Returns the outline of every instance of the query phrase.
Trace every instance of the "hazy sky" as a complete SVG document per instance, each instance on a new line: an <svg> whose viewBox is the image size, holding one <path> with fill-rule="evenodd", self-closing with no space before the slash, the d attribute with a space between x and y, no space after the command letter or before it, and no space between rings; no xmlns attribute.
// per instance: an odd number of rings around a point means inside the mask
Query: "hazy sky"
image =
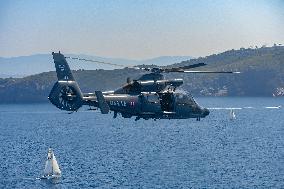
<svg viewBox="0 0 284 189"><path fill-rule="evenodd" d="M179 55L204 56L228 50L258 45L284 44L284 0L278 0L199 0L142 0L63 0L0 0L0 57L27 55L39 53L47 53L60 50L65 53L81 53L102 56L141 59L166 55Z"/></svg>

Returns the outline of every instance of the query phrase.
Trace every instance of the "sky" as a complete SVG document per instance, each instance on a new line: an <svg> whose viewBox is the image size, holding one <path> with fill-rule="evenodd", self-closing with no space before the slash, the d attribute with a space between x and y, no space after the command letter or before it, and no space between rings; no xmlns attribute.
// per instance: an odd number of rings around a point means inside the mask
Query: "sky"
<svg viewBox="0 0 284 189"><path fill-rule="evenodd" d="M0 57L7 57L28 55L41 53L46 54L56 50L66 53L87 54L108 57L135 59L144 59L161 56L177 56L184 55L196 57L206 56L232 49L237 49L244 47L280 44L284 44L284 0L174 0L56 0L0 0Z"/></svg>

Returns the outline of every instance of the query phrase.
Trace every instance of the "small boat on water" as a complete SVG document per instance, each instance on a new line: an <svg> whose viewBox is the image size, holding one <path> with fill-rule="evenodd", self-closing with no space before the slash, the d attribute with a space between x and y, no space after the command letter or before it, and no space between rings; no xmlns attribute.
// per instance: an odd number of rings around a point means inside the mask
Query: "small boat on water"
<svg viewBox="0 0 284 189"><path fill-rule="evenodd" d="M44 175L40 178L43 179L57 179L61 177L61 171L58 164L55 156L51 148L49 148L48 153L47 159L45 164Z"/></svg>
<svg viewBox="0 0 284 189"><path fill-rule="evenodd" d="M231 109L230 112L230 119L232 120L236 119L236 117L235 113L233 109Z"/></svg>

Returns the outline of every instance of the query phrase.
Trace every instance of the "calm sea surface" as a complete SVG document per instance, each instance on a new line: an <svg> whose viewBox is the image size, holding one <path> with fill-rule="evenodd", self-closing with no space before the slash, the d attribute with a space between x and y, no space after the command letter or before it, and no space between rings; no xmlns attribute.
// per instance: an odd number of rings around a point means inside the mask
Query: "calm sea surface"
<svg viewBox="0 0 284 189"><path fill-rule="evenodd" d="M199 98L197 100L201 106L212 108L209 116L199 122L194 119L184 120L140 120L136 122L132 119L124 119L120 117L113 119L111 114L103 115L97 112L82 110L76 113L69 114L59 110L50 104L0 105L0 188L143 188L147 189L152 188L284 188L284 98ZM42 174L47 154L48 146L53 148L62 172L62 177L58 183L34 179ZM231 108L230 107L243 109L235 109L237 120L229 120L229 110L216 108ZM269 108L264 108L281 105L281 109Z"/></svg>

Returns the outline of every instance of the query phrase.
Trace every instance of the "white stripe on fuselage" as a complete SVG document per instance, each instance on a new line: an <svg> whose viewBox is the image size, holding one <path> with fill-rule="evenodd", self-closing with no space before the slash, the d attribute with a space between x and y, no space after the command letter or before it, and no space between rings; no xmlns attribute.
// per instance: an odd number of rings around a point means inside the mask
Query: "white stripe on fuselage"
<svg viewBox="0 0 284 189"><path fill-rule="evenodd" d="M113 97L117 98L121 98L130 97L127 95L113 95L109 94L111 95L104 96L105 98L109 97L113 98Z"/></svg>
<svg viewBox="0 0 284 189"><path fill-rule="evenodd" d="M183 79L174 79L172 80L157 80L156 83L162 83L172 81L183 81ZM156 81L152 80L147 80L149 81L140 81L141 84L153 83Z"/></svg>
<svg viewBox="0 0 284 189"><path fill-rule="evenodd" d="M66 80L68 81L63 80L59 80L58 83L70 83L70 84L75 82L76 81L72 81Z"/></svg>

